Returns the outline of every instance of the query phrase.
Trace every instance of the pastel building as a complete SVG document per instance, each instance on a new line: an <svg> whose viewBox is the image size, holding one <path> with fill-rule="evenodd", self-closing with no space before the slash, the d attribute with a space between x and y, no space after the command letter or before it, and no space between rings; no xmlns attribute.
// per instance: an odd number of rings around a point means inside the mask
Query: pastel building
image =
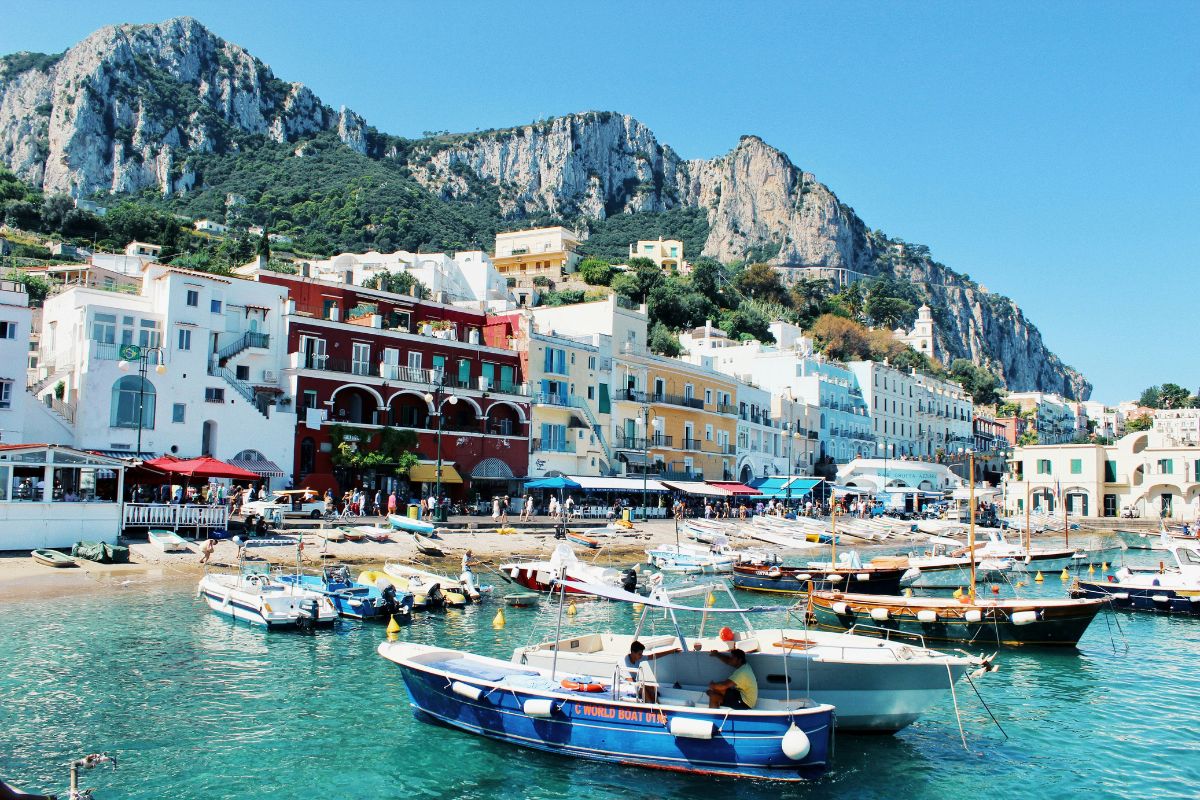
<svg viewBox="0 0 1200 800"><path fill-rule="evenodd" d="M1059 443L1016 448L1010 460L1010 470L1005 482L1005 506L1010 514L1020 514L1025 510L1027 497L1031 509L1060 514L1064 501L1069 514L1097 517L1116 517L1127 511L1143 518L1163 518L1194 521L1200 508L1200 446L1177 444L1155 431L1130 433L1111 445Z"/></svg>
<svg viewBox="0 0 1200 800"><path fill-rule="evenodd" d="M656 240L641 240L629 246L629 258L646 258L652 261L661 269L668 271L686 272L686 263L684 259L684 247L681 241L672 239L666 240L660 238Z"/></svg>
<svg viewBox="0 0 1200 800"><path fill-rule="evenodd" d="M27 403L30 399L26 390L26 375L29 353L32 313L24 285L15 281L0 280L0 443L18 443L23 441Z"/></svg>
<svg viewBox="0 0 1200 800"><path fill-rule="evenodd" d="M42 316L40 365L43 377L34 385L39 400L58 417L74 446L118 455L209 455L241 465L269 479L285 479L289 470L296 419L284 386L286 290L239 279L152 264L146 267L138 295L74 285L46 299Z"/></svg>
<svg viewBox="0 0 1200 800"><path fill-rule="evenodd" d="M492 260L497 271L506 279L511 279L519 285L536 277L542 277L555 282L573 271L580 259L578 252L580 241L569 229L559 226L548 227L498 233L495 242L495 248Z"/></svg>
<svg viewBox="0 0 1200 800"><path fill-rule="evenodd" d="M1180 445L1194 445L1200 443L1200 408L1187 408L1183 409L1157 409L1152 413L1153 430L1161 435L1167 440Z"/></svg>
<svg viewBox="0 0 1200 800"><path fill-rule="evenodd" d="M1005 398L1006 402L1015 404L1025 411L1035 412L1031 421L1038 436L1038 444L1053 444L1071 441L1078 433L1086 432L1086 427L1080 431L1077 413L1071 402L1056 394L1030 391L1028 392L1011 392Z"/></svg>

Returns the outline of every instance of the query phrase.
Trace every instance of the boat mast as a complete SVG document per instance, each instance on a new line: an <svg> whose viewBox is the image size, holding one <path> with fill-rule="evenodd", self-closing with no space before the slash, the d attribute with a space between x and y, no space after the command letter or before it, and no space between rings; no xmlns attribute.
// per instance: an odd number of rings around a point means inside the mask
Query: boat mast
<svg viewBox="0 0 1200 800"><path fill-rule="evenodd" d="M1063 508L1064 532L1064 546L1069 548L1069 535L1068 512L1065 490L1061 492L1060 498Z"/></svg>
<svg viewBox="0 0 1200 800"><path fill-rule="evenodd" d="M1027 477L1026 480L1025 517L1025 537L1026 555L1029 555L1031 551L1031 522L1030 518L1031 508L1031 487Z"/></svg>
<svg viewBox="0 0 1200 800"><path fill-rule="evenodd" d="M831 568L836 568L836 520L837 504L836 491L831 487L830 493L831 503Z"/></svg>
<svg viewBox="0 0 1200 800"><path fill-rule="evenodd" d="M561 642L561 633L563 609L565 605L565 588L566 590L565 578L566 566L560 567L559 584L561 588L556 627L554 653L552 660L551 682L555 679L558 653Z"/></svg>
<svg viewBox="0 0 1200 800"><path fill-rule="evenodd" d="M968 556L970 560L970 597L973 602L976 594L976 565L975 542L975 518L976 514L975 505L975 455L973 449L969 451L969 504L970 508Z"/></svg>

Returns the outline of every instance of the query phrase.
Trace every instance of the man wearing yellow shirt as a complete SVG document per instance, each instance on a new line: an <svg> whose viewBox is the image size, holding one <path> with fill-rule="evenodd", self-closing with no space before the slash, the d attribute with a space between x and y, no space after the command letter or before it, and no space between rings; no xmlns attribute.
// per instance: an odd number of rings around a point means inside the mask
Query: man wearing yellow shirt
<svg viewBox="0 0 1200 800"><path fill-rule="evenodd" d="M758 690L757 679L747 661L745 652L740 649L733 649L727 654L723 654L716 650L710 651L710 655L715 657L735 669L727 680L711 682L707 691L710 709L724 706L739 710L748 710L753 708L757 701Z"/></svg>

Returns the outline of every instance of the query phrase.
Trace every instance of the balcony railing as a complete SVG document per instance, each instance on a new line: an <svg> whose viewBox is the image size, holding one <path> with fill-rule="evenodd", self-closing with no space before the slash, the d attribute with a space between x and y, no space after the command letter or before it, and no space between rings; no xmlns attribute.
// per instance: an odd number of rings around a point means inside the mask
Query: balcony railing
<svg viewBox="0 0 1200 800"><path fill-rule="evenodd" d="M559 440L553 440L533 439L533 450L539 452L562 453L576 453L576 446L577 440L573 439Z"/></svg>
<svg viewBox="0 0 1200 800"><path fill-rule="evenodd" d="M630 437L618 435L615 439L617 448L621 449L640 450L657 447L673 447L673 437L668 435L655 435L648 438L642 437Z"/></svg>
<svg viewBox="0 0 1200 800"><path fill-rule="evenodd" d="M567 407L574 405L568 395L539 392L532 395L532 400L534 404Z"/></svg>
<svg viewBox="0 0 1200 800"><path fill-rule="evenodd" d="M702 446L703 444L701 440L686 437L682 440L682 444L681 446L683 450L690 450L697 451L702 450Z"/></svg>
<svg viewBox="0 0 1200 800"><path fill-rule="evenodd" d="M648 392L638 390L628 389L623 392L623 399L639 403L653 403L668 404L683 407L702 410L704 406L703 398L691 397L666 393Z"/></svg>
<svg viewBox="0 0 1200 800"><path fill-rule="evenodd" d="M292 353L292 362L296 368L339 373L413 383L426 387L443 384L448 388L528 396L529 388L525 385L492 380L487 382L482 376L460 379L457 374L447 373L440 370L411 367L402 365L363 361L306 353Z"/></svg>

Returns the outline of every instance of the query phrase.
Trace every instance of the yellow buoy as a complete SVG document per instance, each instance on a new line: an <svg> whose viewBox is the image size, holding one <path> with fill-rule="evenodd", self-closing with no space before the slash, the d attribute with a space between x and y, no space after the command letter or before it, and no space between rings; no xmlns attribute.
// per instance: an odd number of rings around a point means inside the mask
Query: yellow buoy
<svg viewBox="0 0 1200 800"><path fill-rule="evenodd" d="M398 638L398 634L401 630L401 626L397 622L394 615L392 615L386 630L387 637L389 641L394 641Z"/></svg>
<svg viewBox="0 0 1200 800"><path fill-rule="evenodd" d="M640 614L644 609L644 604L634 603L632 606L633 613Z"/></svg>
<svg viewBox="0 0 1200 800"><path fill-rule="evenodd" d="M575 603L572 599L569 604L566 610L568 615L575 615L577 612L577 608Z"/></svg>
<svg viewBox="0 0 1200 800"><path fill-rule="evenodd" d="M1091 574L1095 574L1095 569L1094 565L1089 565L1088 573Z"/></svg>
<svg viewBox="0 0 1200 800"><path fill-rule="evenodd" d="M904 596L908 597L912 597L913 596L913 592L911 588L905 588L904 592Z"/></svg>
<svg viewBox="0 0 1200 800"><path fill-rule="evenodd" d="M1065 567L1060 574L1060 578L1063 582L1069 580L1069 575L1068 571Z"/></svg>
<svg viewBox="0 0 1200 800"><path fill-rule="evenodd" d="M1041 572L1042 571L1038 571L1035 576L1034 581L1039 583L1044 581L1044 578Z"/></svg>
<svg viewBox="0 0 1200 800"><path fill-rule="evenodd" d="M711 592L706 595L705 605L708 607L714 607L716 599L713 593Z"/></svg>
<svg viewBox="0 0 1200 800"><path fill-rule="evenodd" d="M1102 563L1102 570L1106 571L1110 568L1109 567L1106 561Z"/></svg>
<svg viewBox="0 0 1200 800"><path fill-rule="evenodd" d="M963 597L963 591L961 587L955 589L952 596L956 599Z"/></svg>
<svg viewBox="0 0 1200 800"><path fill-rule="evenodd" d="M497 629L503 628L505 626L506 622L503 609L498 609L497 613L492 622L493 627Z"/></svg>

